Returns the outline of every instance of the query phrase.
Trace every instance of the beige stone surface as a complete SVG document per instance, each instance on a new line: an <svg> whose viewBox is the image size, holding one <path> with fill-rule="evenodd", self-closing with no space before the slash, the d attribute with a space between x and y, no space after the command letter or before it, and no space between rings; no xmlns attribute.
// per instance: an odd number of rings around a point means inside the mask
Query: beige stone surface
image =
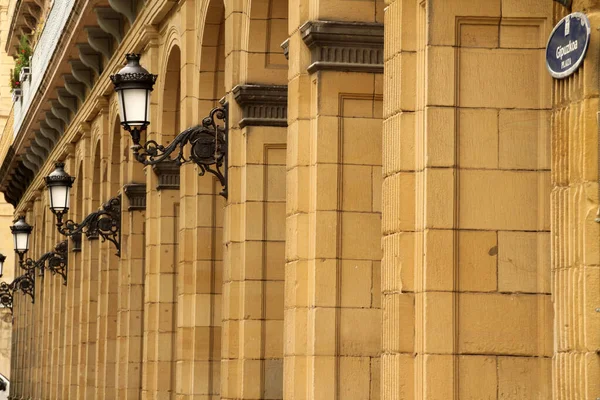
<svg viewBox="0 0 600 400"><path fill-rule="evenodd" d="M543 50L549 30L566 11L548 0L401 0L179 1L161 0L140 5L136 21L125 24L119 51L105 61L103 79L122 65L122 48L142 53L145 67L159 76L152 97L150 137L167 144L180 131L199 122L225 95L230 107L228 200L219 197L220 183L191 164L181 166L179 190L157 190L158 175L129 157L131 140L118 125L117 105L108 82L95 83L17 209L36 225L31 256L39 256L61 237L54 228L42 179L54 161L64 158L69 172L76 177L69 216L78 222L130 182L146 182L146 211L128 210L126 199L122 211L122 257L114 257L112 244L84 239L83 252L69 254L69 282L65 288L56 276L37 281L35 305L18 295L11 338L13 398L90 399L316 400L519 399L594 399L598 396L597 317L600 251L597 223L597 66L599 33L594 30L584 67L569 79L554 83L545 71ZM313 54L301 38L300 26L312 20L384 23L384 73L352 72L347 66L307 73ZM287 127L238 126L243 111L231 93L237 84L288 84ZM597 0L575 0L573 11L585 10L597 26ZM68 42L55 76L68 72L67 56L78 53ZM26 125L35 132L49 99L40 95L41 108ZM289 38L289 61L278 46ZM0 97L0 118L11 105ZM11 142L1 137L0 157ZM82 31L84 19L72 22Z"/></svg>

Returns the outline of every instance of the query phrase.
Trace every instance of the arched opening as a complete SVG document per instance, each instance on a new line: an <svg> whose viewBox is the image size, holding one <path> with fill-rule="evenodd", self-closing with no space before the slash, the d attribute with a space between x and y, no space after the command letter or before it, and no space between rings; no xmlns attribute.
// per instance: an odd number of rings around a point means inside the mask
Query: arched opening
<svg viewBox="0 0 600 400"><path fill-rule="evenodd" d="M199 107L201 117L205 116L209 111L217 105L219 100L226 94L225 81L225 22L224 18L225 8L222 0L212 0L209 5L202 37L202 43L200 59L199 95L200 99Z"/></svg>
<svg viewBox="0 0 600 400"><path fill-rule="evenodd" d="M181 78L180 74L181 68L181 52L178 46L174 46L171 50L166 67L164 81L162 97L161 132L166 143L178 134L180 129L180 114L181 92L180 84Z"/></svg>
<svg viewBox="0 0 600 400"><path fill-rule="evenodd" d="M117 194L120 190L122 186L121 177L121 163L127 161L125 158L128 152L124 154L125 157L121 157L120 146L120 141L121 135L118 116L113 124L112 141L112 146L110 160L110 174L109 178L110 186L110 191L111 197Z"/></svg>

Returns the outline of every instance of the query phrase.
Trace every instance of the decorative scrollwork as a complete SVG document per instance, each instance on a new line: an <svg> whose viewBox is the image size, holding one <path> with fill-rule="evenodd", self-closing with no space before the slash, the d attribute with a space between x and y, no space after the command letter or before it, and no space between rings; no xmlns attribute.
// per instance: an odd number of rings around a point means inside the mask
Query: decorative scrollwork
<svg viewBox="0 0 600 400"><path fill-rule="evenodd" d="M121 194L103 204L101 209L88 215L81 223L76 223L72 220L68 220L63 222L61 216L57 215L57 226L60 233L66 236L75 238L82 233L86 235L86 237L91 238L101 237L103 242L107 240L113 243L117 249L117 256L120 256L120 237L121 215Z"/></svg>
<svg viewBox="0 0 600 400"><path fill-rule="evenodd" d="M67 283L68 257L68 241L65 240L59 243L55 248L53 252L51 252L52 256L46 259L46 265L43 265L41 271L43 274L44 269L48 269L52 274L53 276L57 274L63 278L63 283L66 287Z"/></svg>
<svg viewBox="0 0 600 400"><path fill-rule="evenodd" d="M200 169L199 175L203 176L208 172L217 177L223 187L222 195L227 198L227 173L228 105L226 104L222 107L214 108L207 117L203 119L202 124L187 129L180 133L168 146L164 146L153 140L146 141L143 145L139 144L140 132L131 132L134 143L132 148L135 159L145 165L154 165L166 160L173 161L180 165L193 161ZM188 159L184 153L184 147L190 143L190 154ZM178 150L177 155L173 159L170 155Z"/></svg>
<svg viewBox="0 0 600 400"><path fill-rule="evenodd" d="M35 300L35 274L34 269L30 269L20 276L15 279L9 285L5 282L0 282L0 303L4 308L8 308L12 315L13 307L14 291L20 291L24 294L28 294L31 298L33 304Z"/></svg>

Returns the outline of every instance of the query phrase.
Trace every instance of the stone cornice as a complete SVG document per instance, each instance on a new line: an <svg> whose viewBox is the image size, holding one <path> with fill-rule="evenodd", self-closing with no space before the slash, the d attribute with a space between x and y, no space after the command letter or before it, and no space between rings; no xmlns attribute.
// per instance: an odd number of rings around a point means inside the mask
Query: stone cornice
<svg viewBox="0 0 600 400"><path fill-rule="evenodd" d="M276 126L287 127L287 86L275 85L257 85L248 84L246 85L239 85L233 88L233 94L236 101L242 108L242 118L239 122L239 126L243 128L246 126Z"/></svg>
<svg viewBox="0 0 600 400"><path fill-rule="evenodd" d="M157 190L178 190L180 187L180 167L177 162L173 161L164 161L159 163L152 166L153 171L157 175L158 179Z"/></svg>
<svg viewBox="0 0 600 400"><path fill-rule="evenodd" d="M303 40L311 52L311 64L307 69L310 74L320 70L330 70L356 72L383 73L384 47L384 29L383 24L375 23L327 21L308 21L300 29Z"/></svg>
<svg viewBox="0 0 600 400"><path fill-rule="evenodd" d="M142 183L132 183L130 184L124 185L123 191L129 200L129 204L128 211L139 210L146 210L146 184Z"/></svg>

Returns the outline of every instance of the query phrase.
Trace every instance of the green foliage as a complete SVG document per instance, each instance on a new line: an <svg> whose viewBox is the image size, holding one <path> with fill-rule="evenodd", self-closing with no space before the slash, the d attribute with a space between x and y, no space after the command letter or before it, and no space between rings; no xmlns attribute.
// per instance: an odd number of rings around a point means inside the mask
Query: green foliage
<svg viewBox="0 0 600 400"><path fill-rule="evenodd" d="M11 70L10 81L11 92L15 89L21 88L20 73L23 67L29 67L30 63L30 59L32 52L31 45L30 47L29 39L26 35L22 35L19 44L16 57L14 57L15 61L15 68Z"/></svg>

